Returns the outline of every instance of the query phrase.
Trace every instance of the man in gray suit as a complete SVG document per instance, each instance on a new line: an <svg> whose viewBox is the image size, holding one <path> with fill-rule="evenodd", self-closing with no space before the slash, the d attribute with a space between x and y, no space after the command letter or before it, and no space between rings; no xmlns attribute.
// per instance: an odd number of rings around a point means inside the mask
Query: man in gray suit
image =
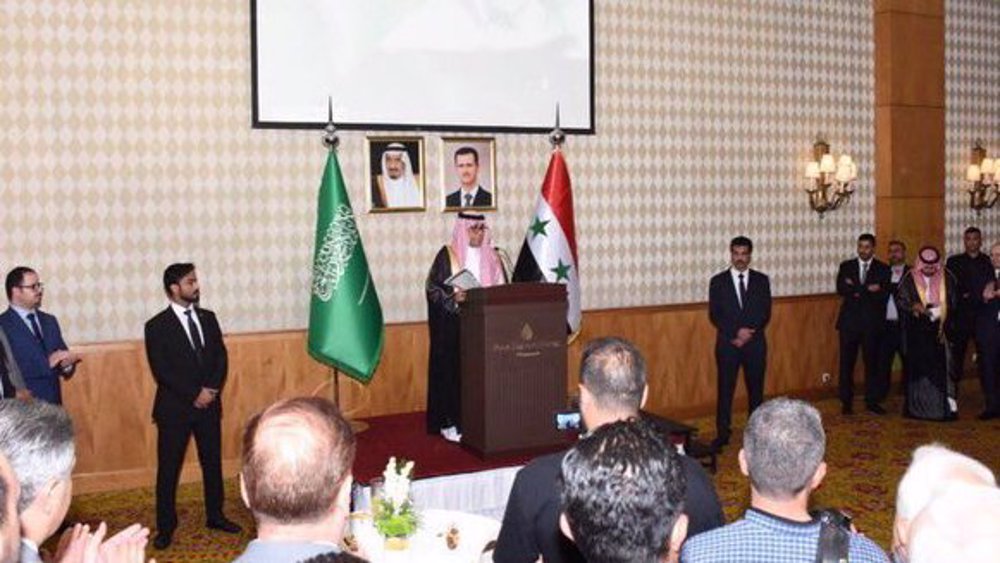
<svg viewBox="0 0 1000 563"><path fill-rule="evenodd" d="M316 397L281 400L248 421L243 438L241 495L256 519L258 536L233 563L292 563L330 552L338 552L350 509L351 472L356 444L352 429L332 402Z"/></svg>
<svg viewBox="0 0 1000 563"><path fill-rule="evenodd" d="M0 451L7 457L20 484L20 497L18 504L21 527L21 563L42 562L38 548L58 530L69 508L72 491L71 474L75 463L74 431L70 418L61 407L42 401L9 401L0 401Z"/></svg>

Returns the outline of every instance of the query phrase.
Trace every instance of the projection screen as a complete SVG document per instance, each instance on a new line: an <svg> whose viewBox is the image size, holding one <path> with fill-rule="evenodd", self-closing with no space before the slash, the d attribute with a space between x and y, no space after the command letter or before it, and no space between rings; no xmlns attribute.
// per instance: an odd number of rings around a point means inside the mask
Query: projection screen
<svg viewBox="0 0 1000 563"><path fill-rule="evenodd" d="M552 128L558 103L564 130L579 133L593 133L593 0L251 0L251 33L253 126L257 128L310 128L326 124L328 97L333 99L334 121L342 128L502 131L547 131Z"/></svg>

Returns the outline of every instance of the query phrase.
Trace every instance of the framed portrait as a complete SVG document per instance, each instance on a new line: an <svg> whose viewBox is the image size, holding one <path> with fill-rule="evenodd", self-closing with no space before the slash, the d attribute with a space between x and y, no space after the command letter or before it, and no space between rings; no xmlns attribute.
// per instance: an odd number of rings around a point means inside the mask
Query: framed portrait
<svg viewBox="0 0 1000 563"><path fill-rule="evenodd" d="M497 199L495 138L475 137L444 137L442 141L442 167L441 176L443 183L441 191L444 211L458 212L466 208L479 211L497 209Z"/></svg>
<svg viewBox="0 0 1000 563"><path fill-rule="evenodd" d="M420 211L425 210L425 191L424 142L422 137L383 137L377 136L366 138L366 160L369 164L368 176L369 210L374 213L383 212Z"/></svg>

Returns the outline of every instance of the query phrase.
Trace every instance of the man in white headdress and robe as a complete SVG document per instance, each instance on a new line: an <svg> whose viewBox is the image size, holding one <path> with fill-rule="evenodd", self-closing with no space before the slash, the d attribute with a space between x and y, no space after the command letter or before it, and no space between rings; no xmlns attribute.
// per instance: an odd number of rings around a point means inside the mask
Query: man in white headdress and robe
<svg viewBox="0 0 1000 563"><path fill-rule="evenodd" d="M474 276L481 288L506 283L506 275L500 255L492 245L490 234L483 215L460 212L454 227L451 242L439 249L426 281L426 293L430 339L427 410L427 433L440 433L450 441L460 441L460 355L459 312L467 292L447 284L447 280L464 269Z"/></svg>
<svg viewBox="0 0 1000 563"><path fill-rule="evenodd" d="M409 155L404 145L400 143L390 143L382 153L381 158L381 174L376 177L376 184L373 195L373 203L375 208L417 208L422 207L422 198L418 179L413 170Z"/></svg>

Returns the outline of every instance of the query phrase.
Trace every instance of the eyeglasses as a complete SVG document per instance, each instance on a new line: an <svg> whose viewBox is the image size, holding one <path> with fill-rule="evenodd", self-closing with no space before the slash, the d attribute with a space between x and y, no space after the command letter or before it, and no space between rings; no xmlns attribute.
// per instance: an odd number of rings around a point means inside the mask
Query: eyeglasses
<svg viewBox="0 0 1000 563"><path fill-rule="evenodd" d="M41 282L37 282L30 285L18 285L17 287L24 289L30 289L34 291L44 291L44 284Z"/></svg>
<svg viewBox="0 0 1000 563"><path fill-rule="evenodd" d="M483 224L477 224L469 226L469 230L478 231L484 231L489 230L487 226Z"/></svg>

